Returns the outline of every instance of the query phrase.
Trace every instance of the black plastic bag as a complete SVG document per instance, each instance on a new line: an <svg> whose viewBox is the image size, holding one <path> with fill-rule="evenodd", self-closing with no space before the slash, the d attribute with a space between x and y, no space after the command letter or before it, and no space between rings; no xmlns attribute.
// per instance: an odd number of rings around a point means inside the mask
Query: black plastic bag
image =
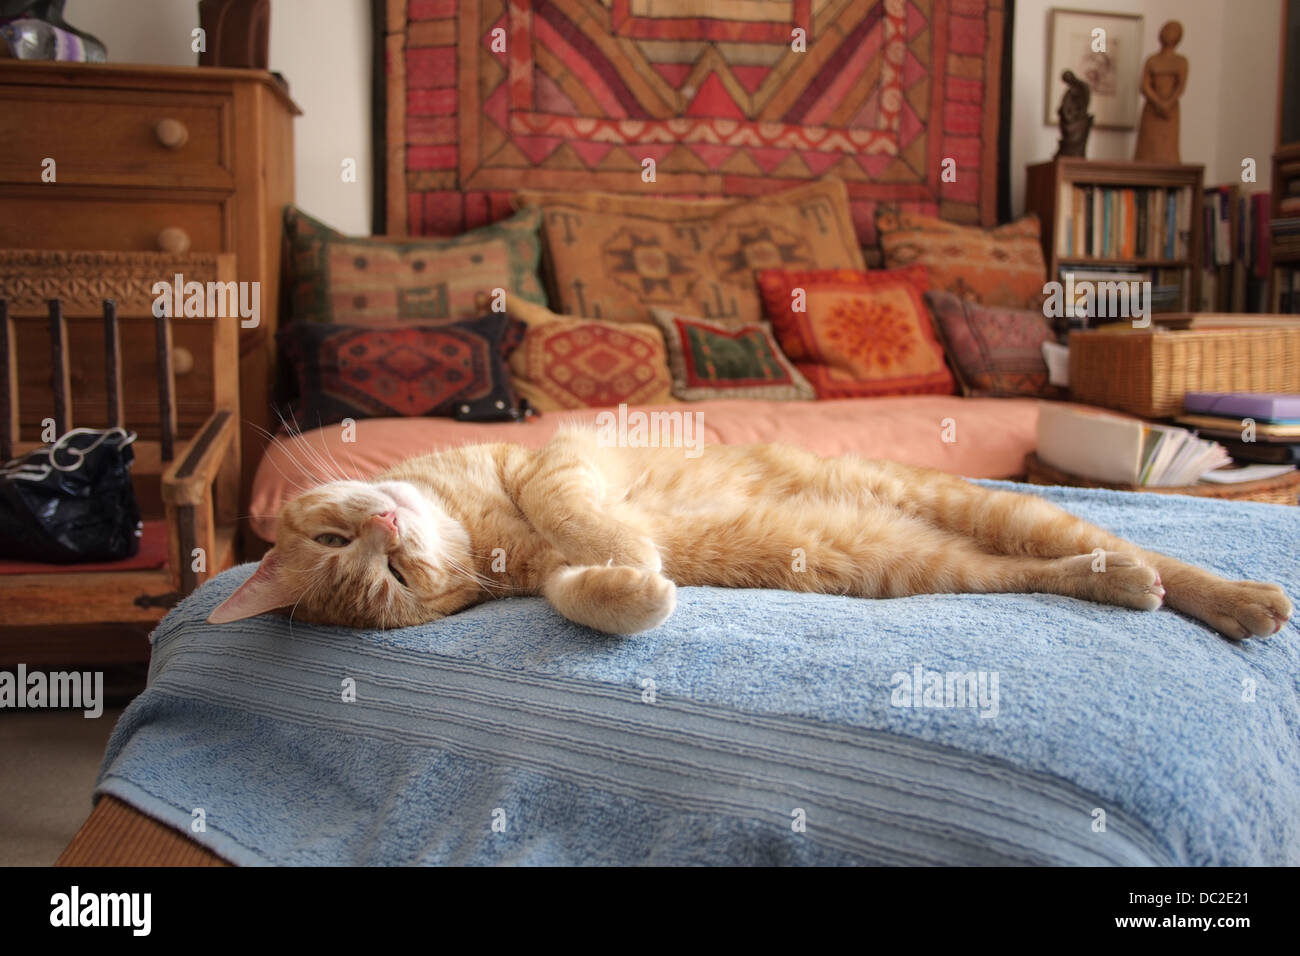
<svg viewBox="0 0 1300 956"><path fill-rule="evenodd" d="M63 564L120 560L137 554L141 530L140 515L131 480L134 434L116 427L108 430L72 429L51 445L38 448L0 467L0 558Z"/></svg>

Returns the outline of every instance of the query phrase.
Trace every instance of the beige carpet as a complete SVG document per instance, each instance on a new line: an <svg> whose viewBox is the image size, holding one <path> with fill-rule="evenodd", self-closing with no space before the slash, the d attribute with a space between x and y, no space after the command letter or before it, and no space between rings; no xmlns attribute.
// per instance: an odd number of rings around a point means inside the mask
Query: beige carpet
<svg viewBox="0 0 1300 956"><path fill-rule="evenodd" d="M106 708L100 718L86 719L80 711L0 711L0 865L50 865L56 860L91 811L91 794L110 732L122 712L121 708Z"/></svg>

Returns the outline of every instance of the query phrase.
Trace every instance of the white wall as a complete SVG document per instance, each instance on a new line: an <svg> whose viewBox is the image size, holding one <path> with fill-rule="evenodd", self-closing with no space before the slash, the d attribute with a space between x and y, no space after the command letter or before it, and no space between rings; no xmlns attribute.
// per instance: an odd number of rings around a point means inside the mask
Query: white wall
<svg viewBox="0 0 1300 956"><path fill-rule="evenodd" d="M1256 158L1259 189L1268 189L1270 159L1275 145L1278 71L1282 0L1015 0L1011 149L1011 194L1013 214L1023 211L1026 165L1051 159L1057 148L1058 128L1044 123L1044 101L1050 14L1052 7L1113 13L1140 13L1143 17L1143 60L1159 49L1158 32L1166 20L1177 19L1184 25L1184 37L1177 50L1189 59L1188 86L1180 102L1182 162L1205 164L1205 183L1240 182L1242 158ZM1102 159L1132 159L1137 131L1094 130L1088 140L1087 157ZM1054 83L1050 101L1055 108L1065 87Z"/></svg>
<svg viewBox="0 0 1300 956"><path fill-rule="evenodd" d="M297 202L305 211L348 233L368 234L371 226L370 86L371 32L368 0L273 0L270 33L270 68L286 76L292 97L304 113L295 123L295 169ZM198 25L197 0L70 0L65 10L66 19L77 28L92 33L106 44L110 62L193 66L198 59L191 49L191 31ZM342 183L340 173L343 158L355 158L358 170L357 183Z"/></svg>

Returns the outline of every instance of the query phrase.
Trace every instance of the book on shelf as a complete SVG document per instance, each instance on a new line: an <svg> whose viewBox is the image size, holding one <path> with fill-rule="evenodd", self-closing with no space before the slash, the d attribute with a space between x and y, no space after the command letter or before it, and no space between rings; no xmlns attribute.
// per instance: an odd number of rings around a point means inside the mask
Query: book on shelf
<svg viewBox="0 0 1300 956"><path fill-rule="evenodd" d="M1297 470L1294 464L1257 464L1235 465L1214 470L1203 475L1201 480L1217 484L1236 484L1269 479L1292 473Z"/></svg>
<svg viewBox="0 0 1300 956"><path fill-rule="evenodd" d="M1272 311L1267 303L1268 207L1272 197L1266 191L1248 192L1237 184L1208 186L1204 191L1202 207L1202 233L1204 237L1201 253L1200 309L1211 312L1261 312ZM1258 219L1262 214L1264 226L1261 231Z"/></svg>
<svg viewBox="0 0 1300 956"><path fill-rule="evenodd" d="M1245 430L1241 417L1231 417L1191 414L1183 414L1174 418L1178 422L1217 436L1235 436L1239 439ZM1257 440L1289 442L1300 441L1300 423L1283 423L1277 424L1257 422L1253 427Z"/></svg>
<svg viewBox="0 0 1300 956"><path fill-rule="evenodd" d="M1154 186L1138 187L1114 187L1078 183L1062 182L1057 206L1056 245L1058 256L1074 259L1092 258L1113 259L1185 259L1189 253L1191 229L1191 188Z"/></svg>
<svg viewBox="0 0 1300 956"><path fill-rule="evenodd" d="M1180 268L1163 268L1137 269L1122 265L1094 263L1061 265L1057 278L1066 289L1074 288L1075 322L1071 323L1071 329L1090 328L1099 317L1111 322L1115 316L1099 316L1095 307L1091 310L1086 307L1085 290L1088 286L1103 283L1151 283L1149 306L1151 313L1177 312L1184 308L1184 270ZM1094 305L1101 303L1099 296L1094 299Z"/></svg>
<svg viewBox="0 0 1300 956"><path fill-rule="evenodd" d="M1237 438L1217 438L1233 460L1256 463L1300 465L1300 442L1244 442Z"/></svg>
<svg viewBox="0 0 1300 956"><path fill-rule="evenodd" d="M1191 329L1262 328L1294 327L1300 325L1300 316L1247 313L1239 314L1206 312L1198 313L1173 312L1153 315L1152 321L1158 327L1176 331Z"/></svg>
<svg viewBox="0 0 1300 956"><path fill-rule="evenodd" d="M1300 314L1300 266L1290 266L1278 265L1275 270L1275 278L1277 297L1277 303L1275 311L1285 314L1294 315Z"/></svg>
<svg viewBox="0 0 1300 956"><path fill-rule="evenodd" d="M1184 428L1154 424L1101 411L1043 403L1040 407L1037 455L1045 464L1071 474L1098 481L1142 487L1175 487L1194 484L1207 472L1231 464L1227 452L1216 442L1202 439Z"/></svg>
<svg viewBox="0 0 1300 956"><path fill-rule="evenodd" d="M1184 413L1240 419L1250 418L1258 422L1273 424L1300 424L1300 394L1240 392L1236 393L1216 392L1188 392L1184 397Z"/></svg>

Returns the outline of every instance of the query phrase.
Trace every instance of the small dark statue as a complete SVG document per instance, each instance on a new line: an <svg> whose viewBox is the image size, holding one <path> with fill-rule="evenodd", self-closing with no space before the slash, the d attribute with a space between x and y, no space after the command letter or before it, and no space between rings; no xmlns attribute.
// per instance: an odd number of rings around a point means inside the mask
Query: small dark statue
<svg viewBox="0 0 1300 956"><path fill-rule="evenodd" d="M1062 79L1068 86L1058 109L1060 139L1056 157L1084 157L1088 138L1094 119L1088 112L1090 97L1090 88L1086 82L1067 69L1062 75Z"/></svg>

